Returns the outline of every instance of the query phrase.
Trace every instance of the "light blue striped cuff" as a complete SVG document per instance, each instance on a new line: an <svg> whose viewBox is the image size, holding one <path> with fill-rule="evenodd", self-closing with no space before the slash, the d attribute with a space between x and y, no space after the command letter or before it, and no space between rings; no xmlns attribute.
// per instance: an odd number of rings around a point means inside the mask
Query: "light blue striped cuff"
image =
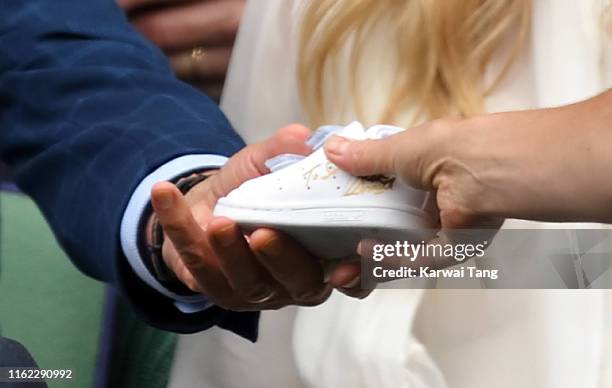
<svg viewBox="0 0 612 388"><path fill-rule="evenodd" d="M228 158L223 156L208 154L201 155L184 155L165 163L143 179L132 194L124 213L121 224L120 235L122 249L132 268L139 278L148 285L167 297L175 300L175 306L184 313L192 313L200 311L214 305L202 295L185 296L174 293L159 283L146 267L138 250L138 229L142 216L150 201L150 193L154 184L161 181L170 181L193 171L221 167L227 162Z"/></svg>

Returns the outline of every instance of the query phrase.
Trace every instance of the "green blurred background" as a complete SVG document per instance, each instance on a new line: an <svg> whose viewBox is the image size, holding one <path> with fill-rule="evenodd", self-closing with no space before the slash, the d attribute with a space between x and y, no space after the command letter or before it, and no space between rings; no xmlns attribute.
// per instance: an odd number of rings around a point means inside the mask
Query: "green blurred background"
<svg viewBox="0 0 612 388"><path fill-rule="evenodd" d="M134 315L128 305L120 300L113 300L112 321L104 326L105 289L104 285L80 273L61 250L40 212L31 200L19 193L0 192L0 335L19 341L29 350L41 368L72 369L74 378L70 381L48 381L49 387L95 387L97 368L106 361L110 366L105 374L108 387L166 387L176 342L176 335L151 328ZM103 330L113 332L109 340L101 344L100 339ZM106 347L112 350L109 358L99 357L99 350Z"/></svg>

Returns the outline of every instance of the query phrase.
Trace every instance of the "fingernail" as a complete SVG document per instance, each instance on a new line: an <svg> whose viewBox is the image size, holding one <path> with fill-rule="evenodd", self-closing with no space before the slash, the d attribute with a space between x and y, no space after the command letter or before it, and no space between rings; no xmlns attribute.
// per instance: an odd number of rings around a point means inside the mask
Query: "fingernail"
<svg viewBox="0 0 612 388"><path fill-rule="evenodd" d="M236 234L233 226L228 226L215 233L215 238L219 243L220 245L224 247L228 247L232 245L236 242Z"/></svg>
<svg viewBox="0 0 612 388"><path fill-rule="evenodd" d="M157 196L155 200L156 207L162 210L166 210L171 208L173 206L174 202L174 198L171 192L166 192Z"/></svg>
<svg viewBox="0 0 612 388"><path fill-rule="evenodd" d="M348 282L342 285L342 288L349 289L356 287L359 283L360 285L361 277L360 275L359 275L355 277L355 278Z"/></svg>
<svg viewBox="0 0 612 388"><path fill-rule="evenodd" d="M378 241L371 239L364 239L359 242L357 246L356 251L357 255L363 257L367 254L370 258L371 257L373 246L380 243Z"/></svg>
<svg viewBox="0 0 612 388"><path fill-rule="evenodd" d="M280 254L281 252L281 245L279 242L278 238L271 238L261 249L261 251L266 255L272 256L276 256Z"/></svg>
<svg viewBox="0 0 612 388"><path fill-rule="evenodd" d="M339 136L335 136L328 140L325 145L325 149L327 152L336 156L342 156L347 151L350 141L343 137Z"/></svg>

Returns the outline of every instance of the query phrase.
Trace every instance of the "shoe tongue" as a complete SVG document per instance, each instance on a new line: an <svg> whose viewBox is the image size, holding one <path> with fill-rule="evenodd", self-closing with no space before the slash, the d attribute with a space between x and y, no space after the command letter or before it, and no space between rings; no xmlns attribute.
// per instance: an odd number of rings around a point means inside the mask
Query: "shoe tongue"
<svg viewBox="0 0 612 388"><path fill-rule="evenodd" d="M318 149L323 146L326 141L332 136L335 135L358 140L366 138L366 132L363 127L359 122L355 121L347 126L329 125L318 128L308 140L307 144L312 147L313 151Z"/></svg>
<svg viewBox="0 0 612 388"><path fill-rule="evenodd" d="M292 154L281 154L277 156L270 159L266 160L264 164L271 171L269 172L274 172L280 170L293 164L305 158L306 157L302 155Z"/></svg>
<svg viewBox="0 0 612 388"><path fill-rule="evenodd" d="M328 125L320 127L315 131L313 133L307 141L306 143L314 150L316 150L320 148L330 136L340 133L345 127L333 125Z"/></svg>
<svg viewBox="0 0 612 388"><path fill-rule="evenodd" d="M346 126L330 125L319 127L306 142L312 148L313 152L321 148L324 144L331 136L336 135L352 139L359 140L366 139L367 137L364 127L359 122L355 121ZM305 158L305 156L293 154L282 154L270 159L265 162L266 167L272 172L277 171Z"/></svg>

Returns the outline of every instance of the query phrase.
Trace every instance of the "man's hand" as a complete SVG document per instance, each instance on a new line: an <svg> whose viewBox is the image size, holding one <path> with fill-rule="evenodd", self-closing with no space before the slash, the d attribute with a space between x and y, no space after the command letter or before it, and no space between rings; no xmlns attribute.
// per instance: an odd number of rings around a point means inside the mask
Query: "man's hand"
<svg viewBox="0 0 612 388"><path fill-rule="evenodd" d="M312 150L304 143L311 132L305 127L294 125L282 129L275 136L264 142L247 147L238 153L216 174L196 186L183 197L176 187L169 183L159 183L152 189L152 204L166 235L163 250L163 256L166 263L183 283L193 290L204 294L214 303L224 308L238 311L251 310L276 309L290 304L305 305L316 305L326 300L334 286L341 288L345 284L352 288L356 274L353 266L340 266L332 274L330 283L325 283L323 270L320 260L309 253L295 241L282 233L268 229L258 229L246 238L232 219L212 217L212 211L217 200L247 180L269 172L263 162L281 153L309 154ZM364 292L351 289L345 292L357 296L364 296Z"/></svg>
<svg viewBox="0 0 612 388"><path fill-rule="evenodd" d="M182 0L117 0L119 5L126 11L131 22L140 32L168 54L173 68L178 77L200 88L213 97L218 97L227 70L234 41L246 0L200 0L196 1Z"/></svg>

